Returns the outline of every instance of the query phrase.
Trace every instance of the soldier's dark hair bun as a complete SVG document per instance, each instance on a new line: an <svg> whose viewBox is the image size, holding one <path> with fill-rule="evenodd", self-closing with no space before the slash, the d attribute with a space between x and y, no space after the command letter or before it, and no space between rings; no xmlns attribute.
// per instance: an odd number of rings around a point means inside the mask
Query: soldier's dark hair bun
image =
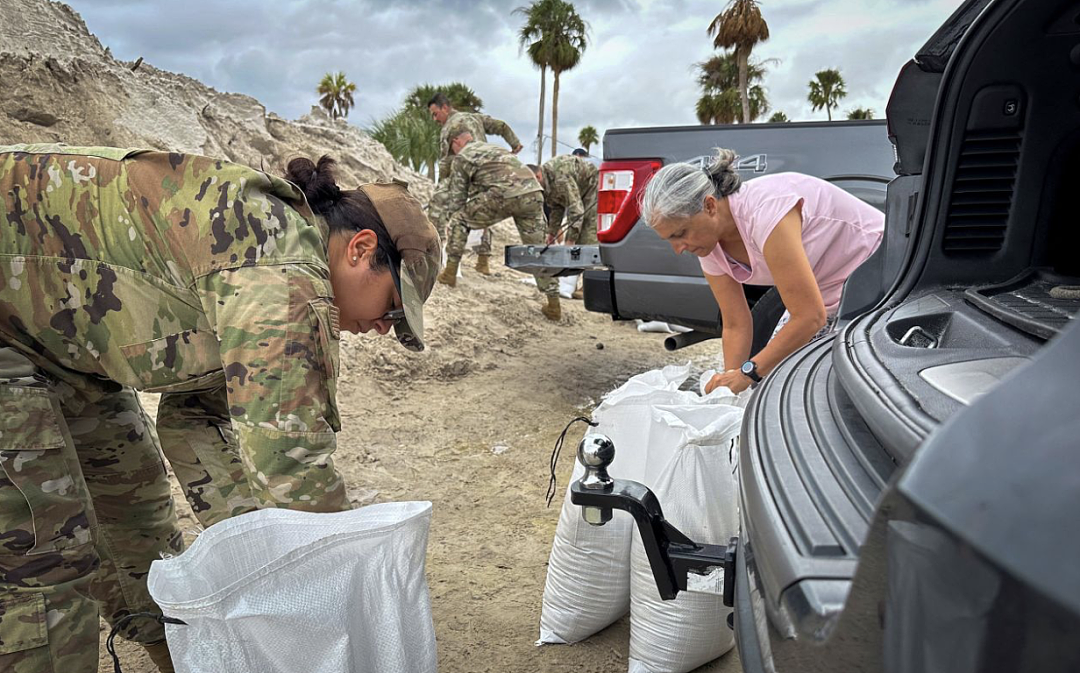
<svg viewBox="0 0 1080 673"><path fill-rule="evenodd" d="M326 215L342 198L343 194L336 182L333 175L333 169L335 162L330 156L324 155L319 159L317 165L307 158L295 158L288 163L285 177L299 187L304 193L313 211L320 215Z"/></svg>
<svg viewBox="0 0 1080 673"><path fill-rule="evenodd" d="M313 212L323 218L332 235L345 235L351 238L357 231L370 230L377 234L378 246L370 266L376 270L388 268L390 258L388 251L394 249L394 244L376 208L363 189L340 190L333 176L334 159L323 155L316 164L306 158L296 158L289 161L284 177L298 186L303 192Z"/></svg>

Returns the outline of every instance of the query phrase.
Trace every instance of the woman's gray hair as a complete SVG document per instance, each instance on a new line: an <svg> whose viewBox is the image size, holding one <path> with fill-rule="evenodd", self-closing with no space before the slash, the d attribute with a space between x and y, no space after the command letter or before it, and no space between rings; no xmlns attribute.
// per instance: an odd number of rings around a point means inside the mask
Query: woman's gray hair
<svg viewBox="0 0 1080 673"><path fill-rule="evenodd" d="M667 165L655 174L646 186L640 201L640 212L648 225L653 227L660 218L683 219L703 211L705 198L710 195L716 198L724 198L736 192L741 184L741 178L734 167L737 156L733 150L717 148L715 157L706 169L689 163L678 163Z"/></svg>

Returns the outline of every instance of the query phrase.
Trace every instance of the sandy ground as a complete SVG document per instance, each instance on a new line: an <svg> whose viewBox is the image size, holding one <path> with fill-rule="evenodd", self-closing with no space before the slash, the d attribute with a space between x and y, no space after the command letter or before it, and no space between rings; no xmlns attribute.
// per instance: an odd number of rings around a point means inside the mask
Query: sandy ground
<svg viewBox="0 0 1080 673"><path fill-rule="evenodd" d="M405 500L431 500L434 508L427 567L438 646L439 670L447 673L544 672L614 673L627 671L628 617L578 645L535 647L546 565L558 517L558 499L549 510L543 505L551 446L570 418L589 411L602 394L636 373L691 357L705 359L720 349L717 340L674 354L662 350L661 335L638 333L633 323L614 323L607 316L585 312L580 302L565 301L562 324L548 325L539 312L539 294L499 263L494 278L478 277L467 257L465 276L454 291L440 286L430 300L429 351L413 357L386 338L346 335L338 396L343 425L335 460L349 482L353 499L364 503ZM127 673L153 673L155 669L138 647L121 641L118 648ZM568 442L559 465L560 485L570 476L579 429ZM734 651L698 672L733 673L741 670ZM113 667L103 648L107 631L102 624L100 673L111 673ZM175 488L184 529L197 524ZM157 405L152 396L145 396L148 407Z"/></svg>

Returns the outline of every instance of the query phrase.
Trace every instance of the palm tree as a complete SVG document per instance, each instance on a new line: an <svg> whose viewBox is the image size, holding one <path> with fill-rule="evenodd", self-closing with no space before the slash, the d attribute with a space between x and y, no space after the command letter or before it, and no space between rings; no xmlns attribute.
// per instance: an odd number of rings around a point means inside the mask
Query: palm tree
<svg viewBox="0 0 1080 673"><path fill-rule="evenodd" d="M513 13L525 16L525 23L518 32L520 46L529 54L529 58L541 72L540 108L537 139L538 143L537 163L542 160L543 132L543 116L545 100L546 72L549 67L554 74L552 118L552 157L557 153L558 96L561 74L577 66L587 45L587 25L577 12L573 4L564 0L534 0L529 6L516 8Z"/></svg>
<svg viewBox="0 0 1080 673"><path fill-rule="evenodd" d="M588 125L579 130L578 142L586 151L588 153L592 145L599 142L599 136L595 127Z"/></svg>
<svg viewBox="0 0 1080 673"><path fill-rule="evenodd" d="M369 132L372 138L384 145L394 159L400 163L411 167L418 172L426 166L430 177L434 180L435 168L439 152L439 126L434 123L426 109L406 106L395 113L373 124Z"/></svg>
<svg viewBox="0 0 1080 673"><path fill-rule="evenodd" d="M772 114L768 120L771 123L786 122L791 121L783 111L777 111Z"/></svg>
<svg viewBox="0 0 1080 673"><path fill-rule="evenodd" d="M699 121L704 124L726 124L738 122L742 116L742 98L738 87L739 73L738 63L733 53L724 51L695 66L699 69L698 82L703 92L696 107L696 111ZM752 122L768 111L769 107L766 93L763 87L755 83L763 78L767 61L747 64L748 81L754 84L748 89L749 117Z"/></svg>
<svg viewBox="0 0 1080 673"><path fill-rule="evenodd" d="M544 36L550 32L549 23L556 0L534 0L529 6L516 8L512 13L522 15L525 19L525 23L518 31L519 47L527 52L533 65L539 69L541 74L537 142L537 164L542 162L543 135L546 87L546 72L551 60L549 41L545 41Z"/></svg>
<svg viewBox="0 0 1080 673"><path fill-rule="evenodd" d="M856 107L848 112L847 117L848 120L870 120L874 119L874 110L871 108Z"/></svg>
<svg viewBox="0 0 1080 673"><path fill-rule="evenodd" d="M428 107L428 103L435 94L440 92L446 95L454 109L467 112L479 112L483 106L483 101L470 87L460 82L452 82L445 85L436 86L429 84L424 84L414 87L407 95L403 104L407 107L413 107L420 108L426 111Z"/></svg>
<svg viewBox="0 0 1080 673"><path fill-rule="evenodd" d="M587 25L577 12L575 7L570 2L560 2L559 25L561 29L551 36L554 42L550 66L553 73L552 120L552 139L551 154L553 158L557 154L558 114L558 105L561 74L576 67L580 61L587 44Z"/></svg>
<svg viewBox="0 0 1080 673"><path fill-rule="evenodd" d="M815 79L810 81L808 99L814 111L825 108L827 112L828 120L831 121L831 109L838 106L839 100L847 95L843 78L838 69L827 69L815 73Z"/></svg>
<svg viewBox="0 0 1080 673"><path fill-rule="evenodd" d="M730 113L731 107L721 94L703 93L696 103L695 110L696 115L700 123L704 125L714 124L731 123L732 119Z"/></svg>
<svg viewBox="0 0 1080 673"><path fill-rule="evenodd" d="M751 115L748 66L750 53L756 44L769 40L769 27L761 15L757 0L730 0L725 10L716 16L710 24L707 31L710 36L714 36L714 47L719 48L733 48L739 71L738 89L740 93L742 110L742 121L747 124L752 120Z"/></svg>
<svg viewBox="0 0 1080 673"><path fill-rule="evenodd" d="M355 83L349 82L344 72L326 73L318 85L317 92L320 96L319 105L328 112L332 119L345 118L354 106L354 95L357 89Z"/></svg>

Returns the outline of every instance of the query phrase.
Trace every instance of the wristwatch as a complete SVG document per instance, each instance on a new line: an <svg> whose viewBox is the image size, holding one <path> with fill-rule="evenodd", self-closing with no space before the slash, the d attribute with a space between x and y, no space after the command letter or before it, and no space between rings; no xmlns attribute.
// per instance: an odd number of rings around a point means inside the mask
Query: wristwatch
<svg viewBox="0 0 1080 673"><path fill-rule="evenodd" d="M740 368L741 373L751 379L754 384L761 383L762 378L757 371L757 364L752 360L748 360L742 364Z"/></svg>

